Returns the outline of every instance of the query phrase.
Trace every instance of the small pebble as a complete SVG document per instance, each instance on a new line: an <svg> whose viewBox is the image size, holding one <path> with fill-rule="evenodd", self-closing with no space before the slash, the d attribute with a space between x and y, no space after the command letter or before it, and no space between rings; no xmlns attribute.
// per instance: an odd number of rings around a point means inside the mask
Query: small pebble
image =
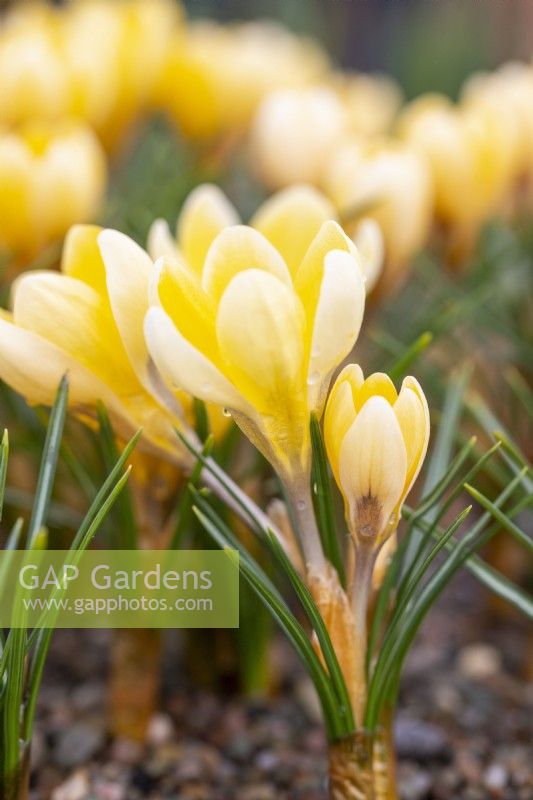
<svg viewBox="0 0 533 800"><path fill-rule="evenodd" d="M89 782L86 770L79 770L52 792L51 800L81 800L85 797L89 790Z"/></svg>
<svg viewBox="0 0 533 800"><path fill-rule="evenodd" d="M474 680L483 680L500 673L502 665L501 656L498 650L490 645L479 643L465 646L460 652L457 659L457 666L460 672L465 676Z"/></svg>
<svg viewBox="0 0 533 800"><path fill-rule="evenodd" d="M57 739L53 754L54 760L59 766L67 769L87 762L101 750L105 742L105 735L102 728L88 723L79 722L62 730Z"/></svg>
<svg viewBox="0 0 533 800"><path fill-rule="evenodd" d="M483 783L487 790L497 797L501 795L503 790L507 786L508 776L507 771L503 765L497 763L493 763L486 770L483 777Z"/></svg>
<svg viewBox="0 0 533 800"><path fill-rule="evenodd" d="M426 772L421 770L414 765L405 763L401 765L398 777L398 787L401 800L425 800L431 787L431 776Z"/></svg>
<svg viewBox="0 0 533 800"><path fill-rule="evenodd" d="M423 762L434 759L447 760L450 755L449 743L446 734L439 727L400 715L396 722L394 730L396 746L399 757Z"/></svg>
<svg viewBox="0 0 533 800"><path fill-rule="evenodd" d="M126 800L127 795L126 792L126 787L121 783L105 781L95 781L94 790L97 800Z"/></svg>
<svg viewBox="0 0 533 800"><path fill-rule="evenodd" d="M171 719L168 715L161 713L153 716L149 723L146 737L147 743L155 747L167 743L173 738L174 732L174 726Z"/></svg>
<svg viewBox="0 0 533 800"><path fill-rule="evenodd" d="M143 753L143 747L141 743L122 737L114 740L111 747L111 756L113 760L125 765L136 765L141 761Z"/></svg>

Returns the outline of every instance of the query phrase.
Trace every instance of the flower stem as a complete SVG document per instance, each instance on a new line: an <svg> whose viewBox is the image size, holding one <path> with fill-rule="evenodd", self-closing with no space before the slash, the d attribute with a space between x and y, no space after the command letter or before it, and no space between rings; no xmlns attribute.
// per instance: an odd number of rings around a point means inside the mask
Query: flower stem
<svg viewBox="0 0 533 800"><path fill-rule="evenodd" d="M350 590L356 635L356 681L359 688L358 696L354 712L357 722L361 724L364 716L366 701L366 664L367 638L367 616L369 597L371 589L372 575L376 557L376 551L370 546L357 543L355 554L355 568L353 581Z"/></svg>
<svg viewBox="0 0 533 800"><path fill-rule="evenodd" d="M303 553L307 568L319 572L326 572L326 561L323 551L320 535L317 525L310 483L310 473L303 473L294 479L285 481L286 488L295 513L298 525Z"/></svg>

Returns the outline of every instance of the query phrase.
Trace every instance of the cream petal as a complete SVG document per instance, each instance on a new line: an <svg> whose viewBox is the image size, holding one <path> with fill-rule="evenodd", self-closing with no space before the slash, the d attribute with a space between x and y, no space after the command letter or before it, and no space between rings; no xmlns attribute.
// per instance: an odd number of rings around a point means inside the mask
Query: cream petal
<svg viewBox="0 0 533 800"><path fill-rule="evenodd" d="M287 267L280 254L270 242L261 234L252 228L242 225L227 227L220 233L212 243L207 254L202 276L202 285L205 291L218 301L233 277L241 271L253 268L262 269L274 275L287 285L291 287L291 278Z"/></svg>
<svg viewBox="0 0 533 800"><path fill-rule="evenodd" d="M235 384L243 394L260 413L266 413L276 416L278 407L286 415L290 406L302 404L302 397L304 346L304 312L295 293L273 275L261 270L251 269L236 275L229 284L221 299L218 310L216 325L220 351Z"/></svg>
<svg viewBox="0 0 533 800"><path fill-rule="evenodd" d="M354 242L360 256L362 269L366 279L366 293L369 294L377 283L383 269L384 257L384 241L380 226L374 219L368 218L364 218L358 225L354 238Z"/></svg>
<svg viewBox="0 0 533 800"><path fill-rule="evenodd" d="M293 276L295 275L306 252L324 222L336 218L335 209L328 199L317 190L309 186L294 186L277 193L263 204L249 223L264 235L283 256Z"/></svg>
<svg viewBox="0 0 533 800"><path fill-rule="evenodd" d="M245 414L249 411L246 403L230 382L211 362L182 336L164 310L153 306L147 312L144 325L144 330L149 352L156 366L163 378L172 389L179 388L202 400L240 411Z"/></svg>
<svg viewBox="0 0 533 800"><path fill-rule="evenodd" d="M219 233L226 227L239 224L240 219L235 209L220 189L216 185L206 184L198 187L190 193L182 208L177 227L177 239L179 248L188 264L199 274L201 274L207 252L212 242Z"/></svg>
<svg viewBox="0 0 533 800"><path fill-rule="evenodd" d="M350 352L355 344L362 323L365 301L364 279L358 263L354 257L347 252L336 250L328 253L325 258L324 273L314 320L308 371L309 407L320 412L324 393L328 388L323 386L324 379L328 380L331 373Z"/></svg>
<svg viewBox="0 0 533 800"><path fill-rule="evenodd" d="M167 222L163 219L157 219L152 224L149 230L147 241L147 251L154 262L161 257L176 258L180 257L179 249L171 233Z"/></svg>
<svg viewBox="0 0 533 800"><path fill-rule="evenodd" d="M355 535L363 537L377 537L387 524L402 495L407 469L407 455L400 426L391 406L383 397L377 396L368 399L345 436L341 446L339 468L341 488L348 503L350 525Z"/></svg>
<svg viewBox="0 0 533 800"><path fill-rule="evenodd" d="M153 262L147 253L129 237L115 230L106 230L98 235L98 242L106 270L106 279L110 304L118 330L132 366L140 381L147 390L151 392L151 383L147 372L148 352L143 333L143 322L149 303L148 295L150 279L154 269Z"/></svg>

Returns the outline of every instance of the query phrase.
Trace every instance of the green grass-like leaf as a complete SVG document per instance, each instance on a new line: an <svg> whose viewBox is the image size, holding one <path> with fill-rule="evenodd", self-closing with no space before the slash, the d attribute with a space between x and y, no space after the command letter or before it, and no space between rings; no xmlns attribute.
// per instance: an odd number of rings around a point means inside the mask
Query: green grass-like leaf
<svg viewBox="0 0 533 800"><path fill-rule="evenodd" d="M324 553L337 572L343 588L347 584L343 560L338 538L330 476L327 457L320 427L317 417L313 413L310 425L313 459L312 472L313 496L319 530Z"/></svg>

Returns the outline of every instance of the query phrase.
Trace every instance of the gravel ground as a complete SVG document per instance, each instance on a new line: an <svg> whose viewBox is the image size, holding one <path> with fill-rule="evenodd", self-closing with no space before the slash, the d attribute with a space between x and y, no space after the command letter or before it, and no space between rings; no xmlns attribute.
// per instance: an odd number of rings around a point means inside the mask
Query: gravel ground
<svg viewBox="0 0 533 800"><path fill-rule="evenodd" d="M176 669L176 655L167 660L164 712L153 717L144 747L124 740L109 741L105 721L105 680L108 637L107 632L60 631L56 635L41 695L33 753L32 800L262 800L326 800L324 778L326 765L324 737L317 719L313 690L285 642L279 640L281 683L276 697L248 702L238 696L194 688L183 669ZM477 584L465 574L450 587L422 630L406 668L395 732L399 758L398 776L401 800L529 800L533 799L532 726L531 650L523 620L491 606Z"/></svg>

